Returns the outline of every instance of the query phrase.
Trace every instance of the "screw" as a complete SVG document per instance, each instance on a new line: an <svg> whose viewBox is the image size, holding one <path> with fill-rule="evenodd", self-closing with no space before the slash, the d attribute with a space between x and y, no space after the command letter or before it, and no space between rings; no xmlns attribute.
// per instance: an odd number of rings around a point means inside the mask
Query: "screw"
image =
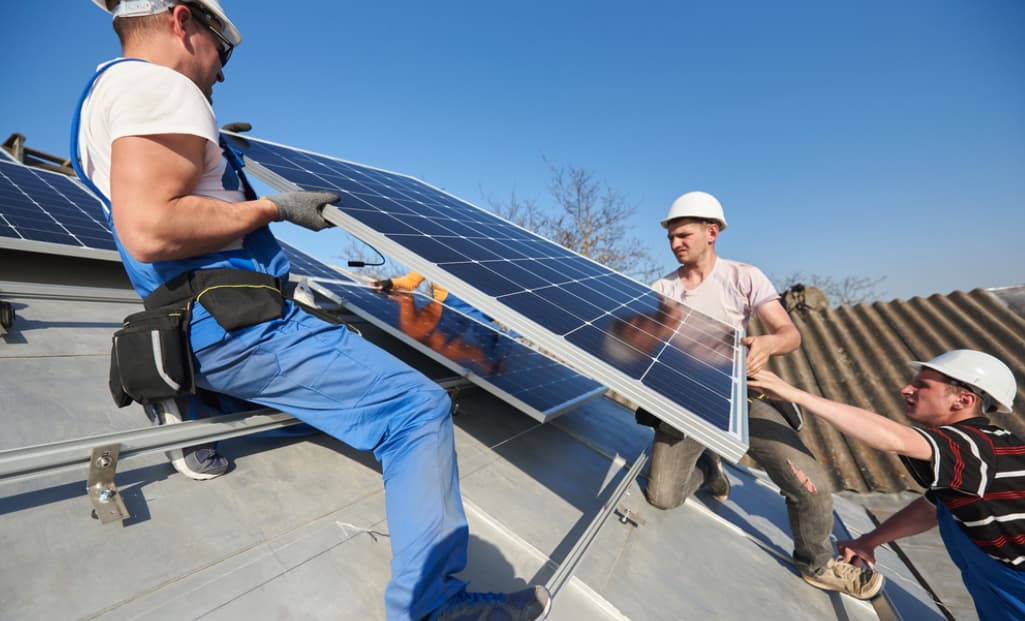
<svg viewBox="0 0 1025 621"><path fill-rule="evenodd" d="M98 501L101 503L109 503L115 497L117 492L115 490L107 489L101 492L98 497Z"/></svg>

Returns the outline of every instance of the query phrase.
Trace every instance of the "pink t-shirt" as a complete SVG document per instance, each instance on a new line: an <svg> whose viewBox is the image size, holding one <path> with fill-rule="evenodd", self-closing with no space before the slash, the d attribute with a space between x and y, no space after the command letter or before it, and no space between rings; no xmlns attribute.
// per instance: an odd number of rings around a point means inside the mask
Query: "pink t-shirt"
<svg viewBox="0 0 1025 621"><path fill-rule="evenodd" d="M764 303L779 299L777 291L761 270L754 266L718 257L712 271L697 288L685 290L678 268L652 284L654 290L666 296L677 300L705 314L725 322L735 327L745 329L752 314Z"/></svg>

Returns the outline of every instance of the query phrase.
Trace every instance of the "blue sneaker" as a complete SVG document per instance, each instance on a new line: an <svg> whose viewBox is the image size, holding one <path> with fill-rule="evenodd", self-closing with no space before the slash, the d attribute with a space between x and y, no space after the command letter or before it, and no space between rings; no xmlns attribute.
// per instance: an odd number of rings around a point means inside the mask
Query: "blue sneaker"
<svg viewBox="0 0 1025 621"><path fill-rule="evenodd" d="M511 593L472 593L464 592L454 597L447 603L427 617L427 621L530 621L546 619L551 606L551 596L544 586L534 586L523 590Z"/></svg>
<svg viewBox="0 0 1025 621"><path fill-rule="evenodd" d="M166 452L167 457L176 471L193 480L207 480L218 477L226 473L230 468L230 461L216 452L216 443L174 449ZM183 422L180 412L180 404L171 399L160 403L145 405L144 409L153 424L160 425L174 424Z"/></svg>

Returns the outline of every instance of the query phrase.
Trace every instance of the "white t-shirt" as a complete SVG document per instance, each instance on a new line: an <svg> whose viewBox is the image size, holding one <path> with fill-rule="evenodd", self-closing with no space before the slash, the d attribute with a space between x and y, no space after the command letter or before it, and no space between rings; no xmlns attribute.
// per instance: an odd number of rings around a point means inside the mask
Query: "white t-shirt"
<svg viewBox="0 0 1025 621"><path fill-rule="evenodd" d="M685 290L678 268L652 284L654 290L666 296L677 300L705 314L725 322L735 327L745 329L752 314L764 303L780 298L770 280L755 266L716 257L716 262L710 274L695 289Z"/></svg>
<svg viewBox="0 0 1025 621"><path fill-rule="evenodd" d="M120 137L165 134L187 134L207 139L202 178L195 190L196 194L233 202L245 200L242 191L225 190L223 180L227 163L218 144L219 132L214 111L199 87L186 76L170 68L151 63L131 61L120 63L106 70L97 80L83 106L79 135L81 156L84 171L105 195L110 196L111 144Z"/></svg>

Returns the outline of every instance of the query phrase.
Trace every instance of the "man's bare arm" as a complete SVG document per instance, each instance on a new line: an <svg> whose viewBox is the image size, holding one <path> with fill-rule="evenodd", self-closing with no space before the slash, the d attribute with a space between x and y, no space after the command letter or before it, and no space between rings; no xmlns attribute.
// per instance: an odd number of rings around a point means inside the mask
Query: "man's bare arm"
<svg viewBox="0 0 1025 621"><path fill-rule="evenodd" d="M845 435L855 438L876 449L908 456L916 459L927 460L932 459L932 450L925 438L911 428L870 411L826 399L795 388L771 372L764 370L749 379L748 386L765 393L773 398L792 402L827 421Z"/></svg>
<svg viewBox="0 0 1025 621"><path fill-rule="evenodd" d="M853 540L838 541L838 548L843 554L845 561L850 562L855 557L862 558L871 565L875 564L874 550L880 545L927 531L937 525L935 507L924 497L917 499L886 520L873 530Z"/></svg>
<svg viewBox="0 0 1025 621"><path fill-rule="evenodd" d="M207 141L199 136L183 134L121 137L113 142L111 157L111 196L113 217L120 241L133 257L144 263L193 257L221 249L253 230L278 218L278 209L271 201L264 199L234 203L222 201L193 194L201 178L203 159Z"/></svg>
<svg viewBox="0 0 1025 621"><path fill-rule="evenodd" d="M768 361L771 356L785 354L795 350L800 346L801 340L800 333L793 324L788 314L778 300L765 303L758 307L757 312L758 317L766 328L767 334L743 339L742 343L748 347L747 364L748 375L752 375L760 371Z"/></svg>

